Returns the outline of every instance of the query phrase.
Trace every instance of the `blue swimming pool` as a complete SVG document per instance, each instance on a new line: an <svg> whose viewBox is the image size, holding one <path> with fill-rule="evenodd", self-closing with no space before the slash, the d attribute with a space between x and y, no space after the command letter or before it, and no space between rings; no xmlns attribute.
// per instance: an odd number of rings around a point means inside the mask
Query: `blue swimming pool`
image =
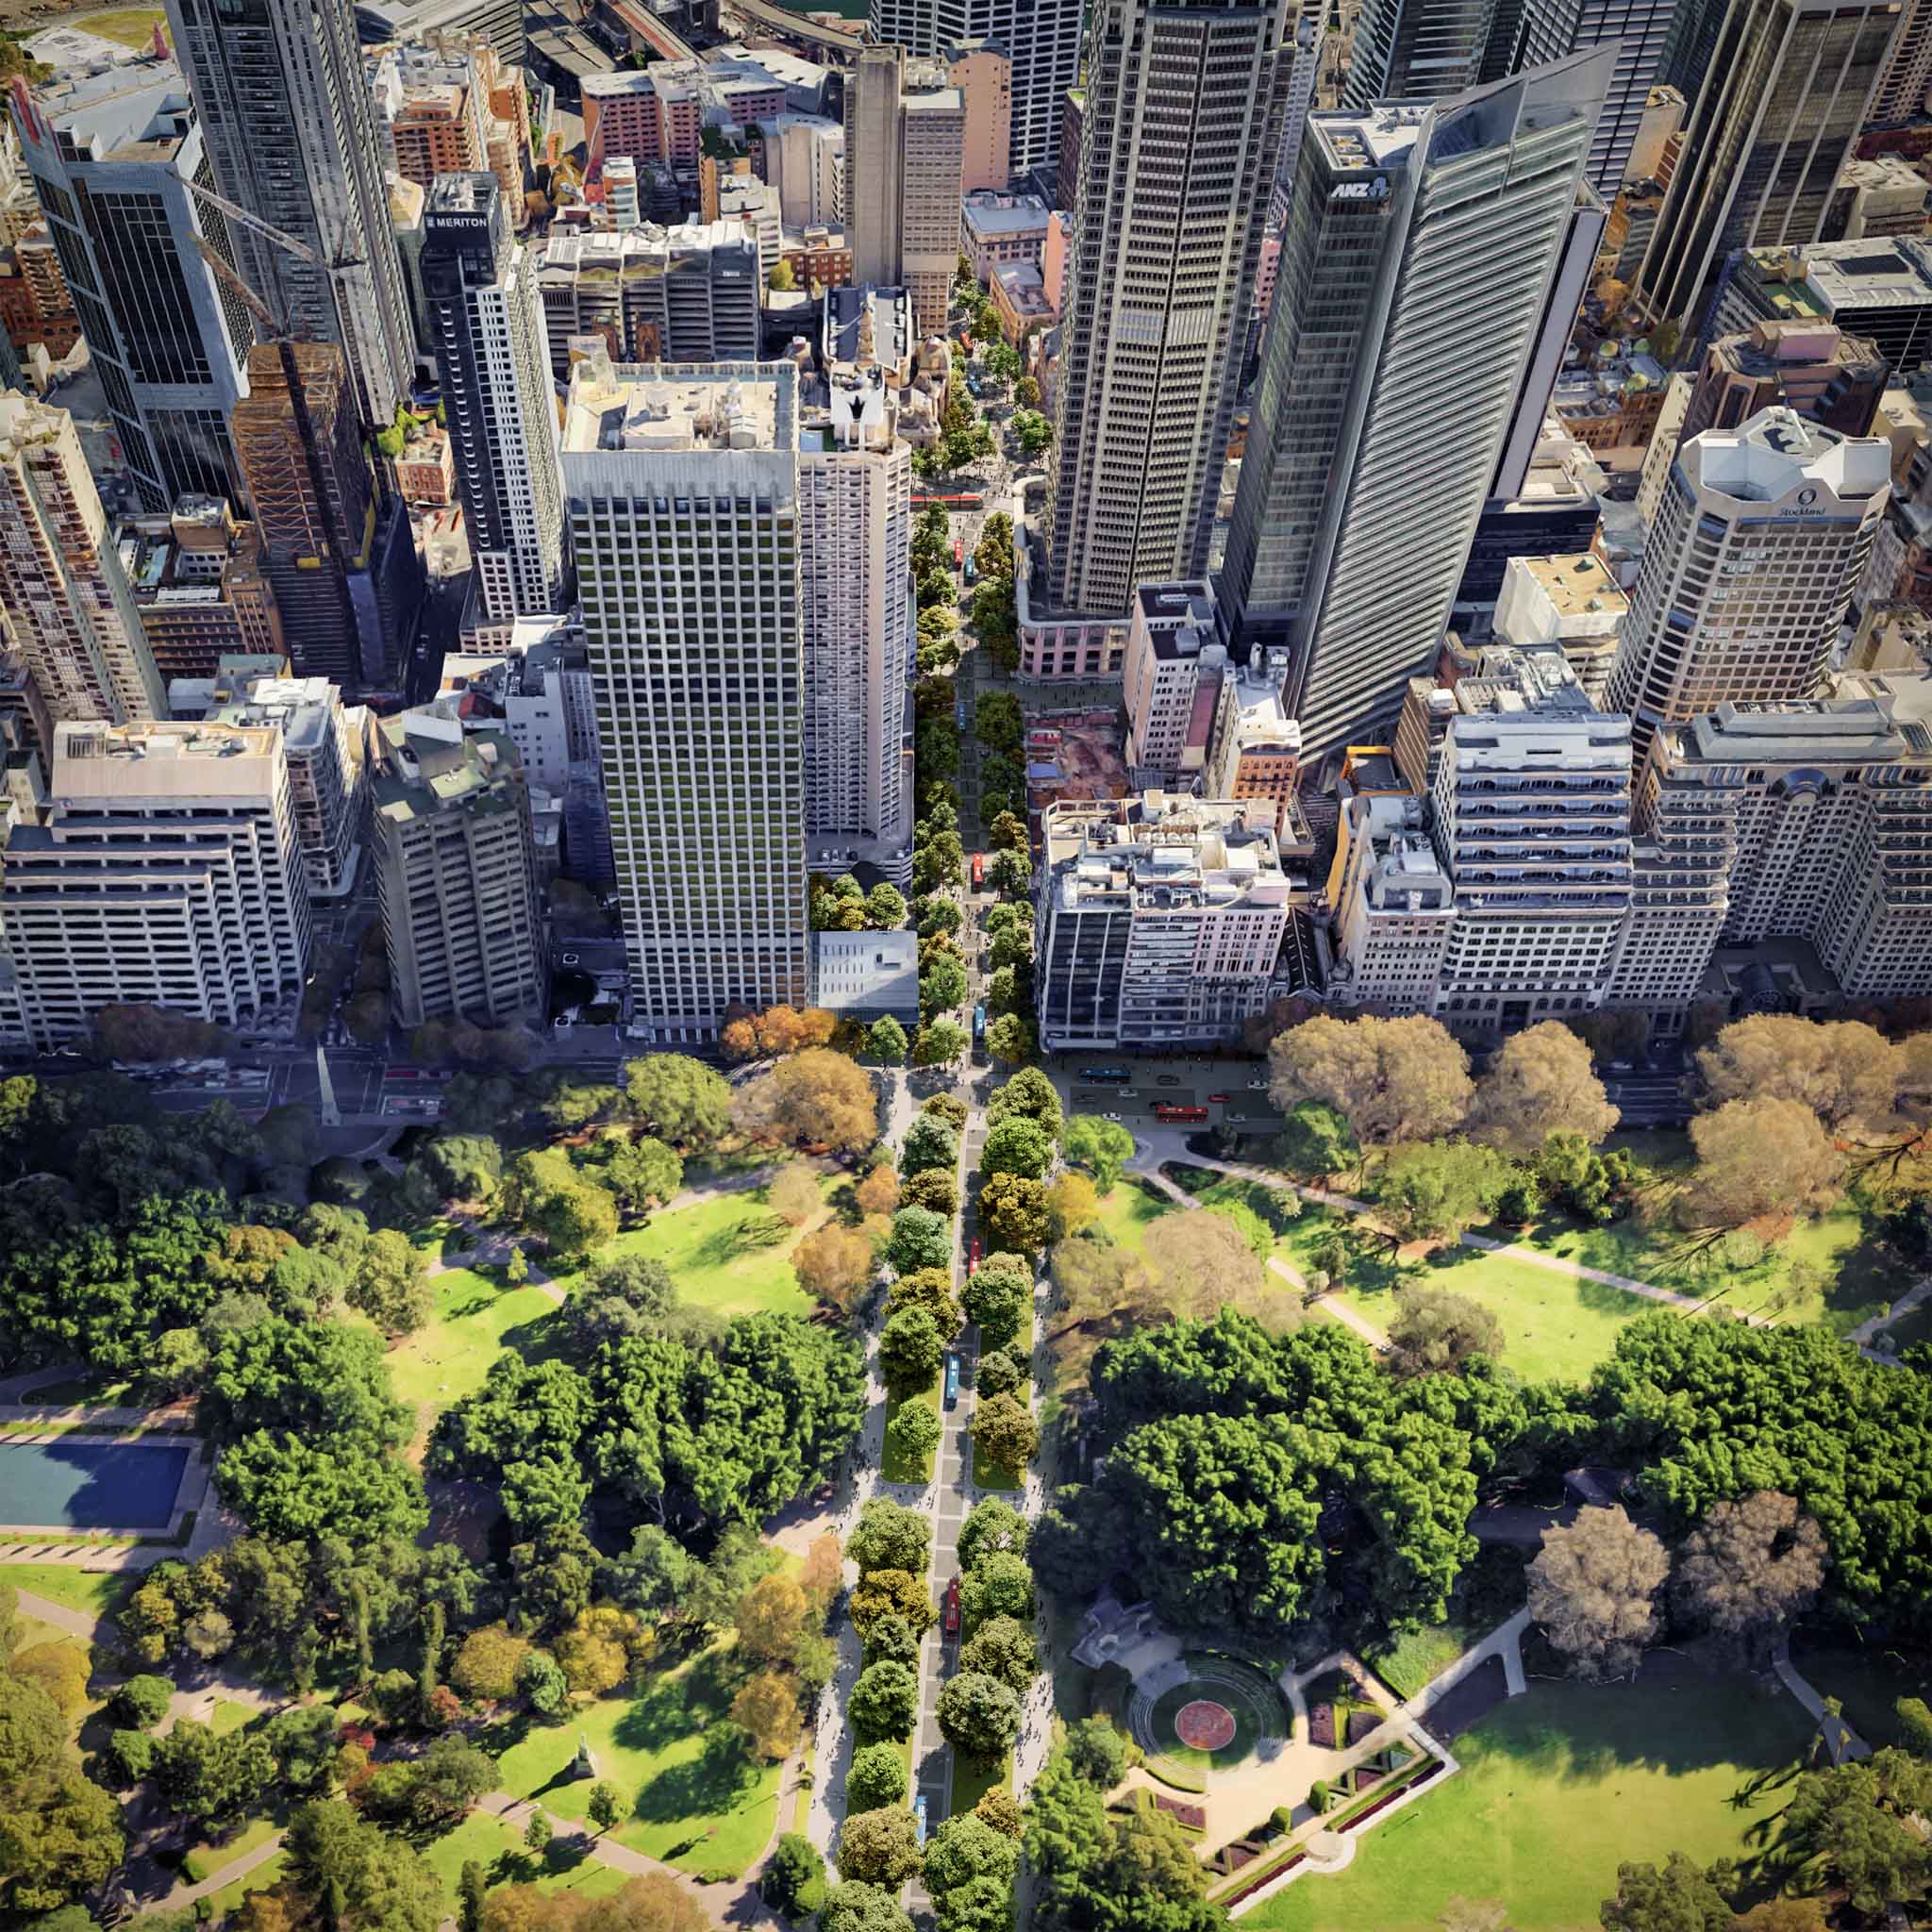
<svg viewBox="0 0 1932 1932"><path fill-rule="evenodd" d="M140 1529L166 1527L193 1448L180 1444L79 1442L18 1442L0 1438L0 1524L53 1529Z"/></svg>

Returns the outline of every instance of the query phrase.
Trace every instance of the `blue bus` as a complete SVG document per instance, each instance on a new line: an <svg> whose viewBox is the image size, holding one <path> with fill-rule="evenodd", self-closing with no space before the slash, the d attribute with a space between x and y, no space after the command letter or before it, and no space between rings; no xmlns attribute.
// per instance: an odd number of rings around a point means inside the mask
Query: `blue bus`
<svg viewBox="0 0 1932 1932"><path fill-rule="evenodd" d="M927 1830L927 1796L923 1792L917 1796L914 1807L916 1826L917 1841L922 1845L926 1841Z"/></svg>
<svg viewBox="0 0 1932 1932"><path fill-rule="evenodd" d="M977 573L977 569L975 558L968 554L964 560L963 580L965 585L969 587L974 586Z"/></svg>
<svg viewBox="0 0 1932 1932"><path fill-rule="evenodd" d="M1077 1077L1083 1081L1125 1084L1130 1077L1129 1070L1123 1066L1103 1065L1086 1067L1079 1070Z"/></svg>
<svg viewBox="0 0 1932 1932"><path fill-rule="evenodd" d="M974 1038L976 1044L984 1041L986 1030L986 1008L983 1003L975 1005L974 1015Z"/></svg>
<svg viewBox="0 0 1932 1932"><path fill-rule="evenodd" d="M947 1352L944 1389L944 1407L948 1410L954 1409L958 1404L960 1383L959 1358L957 1353Z"/></svg>

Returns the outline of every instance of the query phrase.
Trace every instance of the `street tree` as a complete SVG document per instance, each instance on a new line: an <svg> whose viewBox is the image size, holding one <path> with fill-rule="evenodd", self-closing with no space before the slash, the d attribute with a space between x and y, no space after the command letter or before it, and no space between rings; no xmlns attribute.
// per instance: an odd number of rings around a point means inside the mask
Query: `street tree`
<svg viewBox="0 0 1932 1932"><path fill-rule="evenodd" d="M1010 1617L995 1616L983 1623L959 1653L959 1670L996 1679L1017 1693L1024 1693L1039 1671L1038 1642L1031 1629Z"/></svg>
<svg viewBox="0 0 1932 1932"><path fill-rule="evenodd" d="M792 1251L791 1263L802 1289L843 1313L849 1313L861 1292L872 1282L876 1267L870 1242L858 1231L834 1221L805 1237Z"/></svg>
<svg viewBox="0 0 1932 1932"><path fill-rule="evenodd" d="M967 1316L979 1329L983 1348L1005 1349L1016 1337L1033 1298L1034 1287L1031 1270L1019 1257L997 1255L988 1257L960 1289L960 1302Z"/></svg>
<svg viewBox="0 0 1932 1932"><path fill-rule="evenodd" d="M1610 1132L1620 1117L1595 1073L1589 1047L1568 1026L1549 1020L1509 1036L1496 1053L1477 1086L1466 1132L1518 1159L1535 1155L1551 1133L1575 1134L1593 1146Z"/></svg>
<svg viewBox="0 0 1932 1932"><path fill-rule="evenodd" d="M1012 1174L996 1174L986 1179L978 1201L981 1222L1001 1248L1027 1257L1041 1253L1048 1242L1049 1225L1044 1186L1038 1180Z"/></svg>
<svg viewBox="0 0 1932 1932"><path fill-rule="evenodd" d="M731 1119L731 1087L715 1070L689 1057L675 1054L654 1054L628 1062L625 1071L625 1104L641 1124L675 1146L708 1145L726 1130Z"/></svg>
<svg viewBox="0 0 1932 1932"><path fill-rule="evenodd" d="M886 1497L872 1497L862 1506L858 1522L846 1541L845 1555L858 1566L862 1575L882 1569L923 1574L927 1565L932 1529L931 1521L923 1511L896 1503Z"/></svg>
<svg viewBox="0 0 1932 1932"><path fill-rule="evenodd" d="M978 1401L971 1431L980 1453L1001 1468L1018 1473L1038 1454L1041 1427L1027 1407L1011 1394L999 1394Z"/></svg>
<svg viewBox="0 0 1932 1932"><path fill-rule="evenodd" d="M929 1387L943 1361L946 1344L929 1309L921 1307L903 1310L889 1317L879 1334L878 1357L881 1371L891 1389L908 1394Z"/></svg>
<svg viewBox="0 0 1932 1932"><path fill-rule="evenodd" d="M863 1738L875 1740L903 1740L909 1737L917 1712L919 1694L918 1679L905 1662L884 1659L867 1664L855 1682L847 1705L847 1714L856 1731Z"/></svg>
<svg viewBox="0 0 1932 1932"><path fill-rule="evenodd" d="M981 1155L980 1169L983 1175L1015 1174L1037 1180L1044 1174L1053 1151L1052 1135L1037 1122L1021 1114L1010 1114L994 1122L988 1131Z"/></svg>
<svg viewBox="0 0 1932 1932"><path fill-rule="evenodd" d="M996 1678L963 1668L944 1683L938 1701L937 1717L942 1735L967 1757L984 1761L1000 1757L1018 1736L1022 1714L1019 1698L1009 1685Z"/></svg>
<svg viewBox="0 0 1932 1932"><path fill-rule="evenodd" d="M952 1171L958 1169L959 1146L956 1131L935 1111L922 1111L908 1129L901 1145L899 1166L902 1175L908 1176L925 1169L938 1168Z"/></svg>
<svg viewBox="0 0 1932 1932"><path fill-rule="evenodd" d="M942 1437L943 1427L940 1415L929 1400L914 1397L902 1401L894 1411L886 1430L888 1445L902 1462L922 1469L928 1467L930 1457Z"/></svg>
<svg viewBox="0 0 1932 1932"><path fill-rule="evenodd" d="M897 1273L904 1274L925 1269L949 1267L953 1250L953 1233L945 1218L927 1208L910 1205L900 1208L893 1216L886 1259Z"/></svg>
<svg viewBox="0 0 1932 1932"><path fill-rule="evenodd" d="M1530 1613L1574 1674L1593 1681L1632 1674L1660 1627L1656 1598L1669 1572L1669 1557L1657 1537L1633 1524L1621 1507L1583 1508L1573 1524L1544 1530L1541 1552L1528 1567Z"/></svg>
<svg viewBox="0 0 1932 1932"><path fill-rule="evenodd" d="M1102 1197L1109 1194L1126 1162L1132 1158L1135 1145L1131 1132L1120 1124L1091 1115L1068 1118L1062 1137L1062 1151L1067 1161L1091 1173L1097 1191Z"/></svg>
<svg viewBox="0 0 1932 1932"><path fill-rule="evenodd" d="M895 1018L889 1014L874 1022L866 1032L866 1052L882 1065L895 1066L904 1064L908 1051L908 1041L903 1026Z"/></svg>
<svg viewBox="0 0 1932 1932"><path fill-rule="evenodd" d="M985 1036L987 1051L991 1059L1004 1066L1024 1067L1037 1056L1038 1042L1033 1024L1019 1013L1010 1011L1002 1013L988 1024Z"/></svg>
<svg viewBox="0 0 1932 1932"><path fill-rule="evenodd" d="M907 1794L908 1769L897 1746L888 1741L860 1747L854 1755L846 1780L846 1805L849 1811L861 1812L904 1805Z"/></svg>

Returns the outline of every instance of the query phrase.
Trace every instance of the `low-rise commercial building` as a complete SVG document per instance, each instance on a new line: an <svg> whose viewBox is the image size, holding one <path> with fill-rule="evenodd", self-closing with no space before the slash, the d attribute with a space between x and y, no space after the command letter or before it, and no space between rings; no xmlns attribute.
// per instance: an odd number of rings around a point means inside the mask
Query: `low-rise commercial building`
<svg viewBox="0 0 1932 1932"><path fill-rule="evenodd" d="M1152 791L1132 800L1052 805L1043 815L1043 848L1036 938L1036 996L1041 1044L1048 1053L1096 1047L1149 1049L1222 1044L1234 1039L1245 1020L1265 1008L1291 920L1291 882L1281 864L1272 806L1192 800Z"/></svg>
<svg viewBox="0 0 1932 1932"><path fill-rule="evenodd" d="M990 285L994 269L1004 264L1022 262L1040 268L1053 214L1045 202L1036 195L982 191L965 194L961 200L960 248L982 285Z"/></svg>
<svg viewBox="0 0 1932 1932"><path fill-rule="evenodd" d="M286 651L279 608L267 573L260 534L256 525L236 522L225 499L186 498L168 518L138 519L120 526L117 547L150 651L161 681L213 676L221 659L238 655L285 657Z"/></svg>
<svg viewBox="0 0 1932 1932"><path fill-rule="evenodd" d="M1723 337L1708 345L1678 430L1678 444L1710 428L1734 429L1765 408L1782 406L1849 437L1869 435L1888 382L1888 365L1872 341L1846 334L1831 323L1759 322L1744 335Z"/></svg>
<svg viewBox="0 0 1932 1932"><path fill-rule="evenodd" d="M1604 700L1629 602L1605 562L1592 552L1578 554L1508 559L1494 616L1494 633L1497 643L1524 650L1553 644L1563 653L1585 695L1595 705Z"/></svg>

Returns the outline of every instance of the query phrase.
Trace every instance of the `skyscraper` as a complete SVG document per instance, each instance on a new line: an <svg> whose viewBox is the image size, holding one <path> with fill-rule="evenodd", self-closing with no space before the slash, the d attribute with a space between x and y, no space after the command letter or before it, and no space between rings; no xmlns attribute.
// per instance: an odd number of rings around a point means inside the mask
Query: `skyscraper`
<svg viewBox="0 0 1932 1932"><path fill-rule="evenodd" d="M1657 80L1666 42L1683 0L1526 0L1515 68L1527 71L1595 46L1617 42L1618 52L1586 169L1586 178L1606 200L1614 198L1623 182L1650 93Z"/></svg>
<svg viewBox="0 0 1932 1932"><path fill-rule="evenodd" d="M966 111L960 90L950 84L942 62L906 63L903 48L864 47L847 81L845 102L845 205L855 282L876 287L905 287L911 292L921 333L943 332L951 282L958 261Z"/></svg>
<svg viewBox="0 0 1932 1932"><path fill-rule="evenodd" d="M561 463L599 728L634 1017L658 1043L710 1041L733 1002L759 1009L808 996L802 625L799 571L799 431L795 372L790 364L614 366L600 350L576 364L564 427Z"/></svg>
<svg viewBox="0 0 1932 1932"><path fill-rule="evenodd" d="M246 310L198 253L198 242L229 256L228 225L217 210L196 205L186 185L206 174L203 135L175 61L152 57L98 72L63 76L30 95L24 80L13 84L13 110L28 168L68 284L80 307L92 366L102 378L109 418L145 509L167 512L182 495L243 496L228 430L228 417L245 386L245 358L254 335Z"/></svg>
<svg viewBox="0 0 1932 1932"><path fill-rule="evenodd" d="M1355 25L1343 94L1344 107L1359 112L1381 101L1439 99L1462 92L1477 84L1485 49L1491 36L1497 0L1364 0Z"/></svg>
<svg viewBox="0 0 1932 1932"><path fill-rule="evenodd" d="M52 720L125 724L166 715L164 692L70 413L10 391L0 395L0 605Z"/></svg>
<svg viewBox="0 0 1932 1932"><path fill-rule="evenodd" d="M908 715L913 658L913 622L907 573L910 527L910 449L894 433L894 403L875 372L834 375L826 406L808 409L799 442L799 550L805 675L806 829L809 840L869 847L865 855L903 887L910 880L911 794Z"/></svg>
<svg viewBox="0 0 1932 1932"><path fill-rule="evenodd" d="M1094 12L1074 225L1057 390L1057 475L1049 504L1047 594L1057 607L1125 614L1135 584L1204 575L1292 60L1291 11L1285 0L1229 6L1200 0L1101 0Z"/></svg>
<svg viewBox="0 0 1932 1932"><path fill-rule="evenodd" d="M1030 171L1052 172L1058 163L1064 94L1079 78L1083 0L871 0L867 38L873 43L901 46L913 57L931 58L964 42L995 42L1011 62L1009 175L1014 185Z"/></svg>
<svg viewBox="0 0 1932 1932"><path fill-rule="evenodd" d="M1240 658L1271 643L1294 647L1287 694L1309 761L1341 747L1364 727L1393 719L1409 678L1428 666L1442 634L1542 323L1548 289L1571 238L1579 179L1615 50L1600 49L1441 104L1310 115L1220 588L1224 625Z"/></svg>
<svg viewBox="0 0 1932 1932"><path fill-rule="evenodd" d="M1932 8L1924 0L1904 0L1900 27L1871 105L1869 119L1879 122L1911 121L1924 115L1928 92L1932 92Z"/></svg>
<svg viewBox="0 0 1932 1932"><path fill-rule="evenodd" d="M1656 323L1675 322L1688 334L1699 327L1710 288L1734 250L1807 243L1819 239L1835 183L1859 130L1900 20L1898 0L1732 0L1710 64L1708 81L1696 98L1678 159L1633 295Z"/></svg>
<svg viewBox="0 0 1932 1932"><path fill-rule="evenodd" d="M320 261L308 261L236 223L230 238L243 280L309 340L341 345L347 363L358 414L370 427L387 427L409 381L415 351L388 206L372 100L348 0L169 0L169 22L176 55L189 77L218 190L225 197L305 245Z"/></svg>
<svg viewBox="0 0 1932 1932"><path fill-rule="evenodd" d="M425 214L422 274L483 613L491 622L561 609L564 575L561 492L556 451L556 418L534 261L510 229L508 211L495 175L479 172L439 175L431 188Z"/></svg>
<svg viewBox="0 0 1932 1932"><path fill-rule="evenodd" d="M1775 406L1731 430L1708 430L1679 449L1644 556L1608 688L1610 708L1632 714L1637 756L1641 760L1657 730L1714 711L1728 701L1773 702L1813 698L1820 691L1852 592L1889 498L1890 445L1883 437L1847 437Z"/></svg>

